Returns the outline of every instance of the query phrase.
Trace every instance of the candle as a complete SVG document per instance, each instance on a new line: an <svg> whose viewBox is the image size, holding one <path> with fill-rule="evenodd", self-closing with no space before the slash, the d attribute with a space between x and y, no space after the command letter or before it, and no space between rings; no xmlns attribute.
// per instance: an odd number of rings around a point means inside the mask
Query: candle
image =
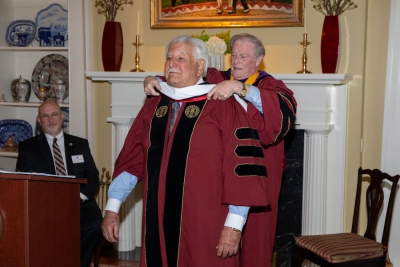
<svg viewBox="0 0 400 267"><path fill-rule="evenodd" d="M137 34L135 35L139 35L139 27L140 15L140 11L138 11L137 24Z"/></svg>
<svg viewBox="0 0 400 267"><path fill-rule="evenodd" d="M306 16L306 8L304 8L304 32L306 35L307 31Z"/></svg>

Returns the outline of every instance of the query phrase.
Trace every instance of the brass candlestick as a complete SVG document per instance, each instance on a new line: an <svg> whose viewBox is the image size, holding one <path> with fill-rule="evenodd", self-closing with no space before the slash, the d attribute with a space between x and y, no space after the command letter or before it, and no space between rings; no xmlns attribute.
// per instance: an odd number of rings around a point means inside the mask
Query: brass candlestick
<svg viewBox="0 0 400 267"><path fill-rule="evenodd" d="M139 51L139 47L144 44L142 43L140 43L139 40L139 35L136 35L136 42L132 44L136 47L135 65L135 69L131 70L131 72L144 72L144 70L140 69L139 66L140 60Z"/></svg>
<svg viewBox="0 0 400 267"><path fill-rule="evenodd" d="M104 210L108 197L108 193L109 187L111 183L111 177L109 171L106 171L106 168L104 167L103 166L102 171L100 178L100 185L96 198L96 200L100 208L100 209Z"/></svg>
<svg viewBox="0 0 400 267"><path fill-rule="evenodd" d="M301 45L303 45L302 65L302 70L298 71L297 73L303 74L308 73L313 73L309 71L307 69L307 55L306 50L308 45L312 43L308 42L307 41L307 35L305 32L303 35L303 42L300 42Z"/></svg>

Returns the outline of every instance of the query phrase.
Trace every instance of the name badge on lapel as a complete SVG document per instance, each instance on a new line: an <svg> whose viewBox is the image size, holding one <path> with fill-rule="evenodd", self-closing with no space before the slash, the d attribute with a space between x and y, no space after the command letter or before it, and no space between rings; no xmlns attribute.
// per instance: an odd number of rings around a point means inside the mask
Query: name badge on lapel
<svg viewBox="0 0 400 267"><path fill-rule="evenodd" d="M84 160L83 155L73 155L72 157L72 161L74 164L77 163L84 163Z"/></svg>

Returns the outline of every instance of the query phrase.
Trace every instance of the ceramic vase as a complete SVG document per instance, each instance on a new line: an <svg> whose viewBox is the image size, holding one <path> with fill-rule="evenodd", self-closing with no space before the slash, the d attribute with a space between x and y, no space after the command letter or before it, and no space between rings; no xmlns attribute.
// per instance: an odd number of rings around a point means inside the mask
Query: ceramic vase
<svg viewBox="0 0 400 267"><path fill-rule="evenodd" d="M62 80L58 80L53 86L53 90L56 96L57 102L58 103L63 103L64 97L66 91L66 87Z"/></svg>
<svg viewBox="0 0 400 267"><path fill-rule="evenodd" d="M24 79L23 79L25 84L27 85L29 89L27 91L25 95L25 99L22 101L20 101L17 91L17 85L20 81L21 79L21 75L20 78L16 79L14 79L11 83L11 94L14 102L28 102L30 98L31 90L31 84L28 80Z"/></svg>
<svg viewBox="0 0 400 267"><path fill-rule="evenodd" d="M123 37L121 23L113 21L106 21L103 32L102 43L102 59L104 71L120 71L123 55Z"/></svg>
<svg viewBox="0 0 400 267"><path fill-rule="evenodd" d="M30 84L26 79L20 78L18 82L16 83L15 88L17 95L17 102L28 102L29 99L28 94L28 92L30 96L30 89L31 91Z"/></svg>
<svg viewBox="0 0 400 267"><path fill-rule="evenodd" d="M215 68L222 71L224 70L224 54L218 54L214 56L209 56L209 67Z"/></svg>
<svg viewBox="0 0 400 267"><path fill-rule="evenodd" d="M338 16L325 16L322 30L321 45L321 61L322 73L336 73L338 64L339 54L339 25Z"/></svg>

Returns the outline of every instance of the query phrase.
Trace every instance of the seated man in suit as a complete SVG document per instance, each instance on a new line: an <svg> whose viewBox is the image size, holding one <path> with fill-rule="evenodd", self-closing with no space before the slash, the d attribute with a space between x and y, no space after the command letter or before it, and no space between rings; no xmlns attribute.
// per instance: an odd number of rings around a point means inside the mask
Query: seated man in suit
<svg viewBox="0 0 400 267"><path fill-rule="evenodd" d="M80 208L81 246L81 267L89 267L93 252L100 240L102 233L101 229L102 215L94 197L99 187L99 174L90 151L89 145L87 140L67 134L63 132L63 124L64 116L58 104L54 102L45 102L39 107L37 119L43 131L40 135L30 138L19 143L18 156L16 169L22 172L31 172L44 173L58 175L73 175L79 178L87 178L88 184L81 184L80 191L80 195L81 203Z"/></svg>

